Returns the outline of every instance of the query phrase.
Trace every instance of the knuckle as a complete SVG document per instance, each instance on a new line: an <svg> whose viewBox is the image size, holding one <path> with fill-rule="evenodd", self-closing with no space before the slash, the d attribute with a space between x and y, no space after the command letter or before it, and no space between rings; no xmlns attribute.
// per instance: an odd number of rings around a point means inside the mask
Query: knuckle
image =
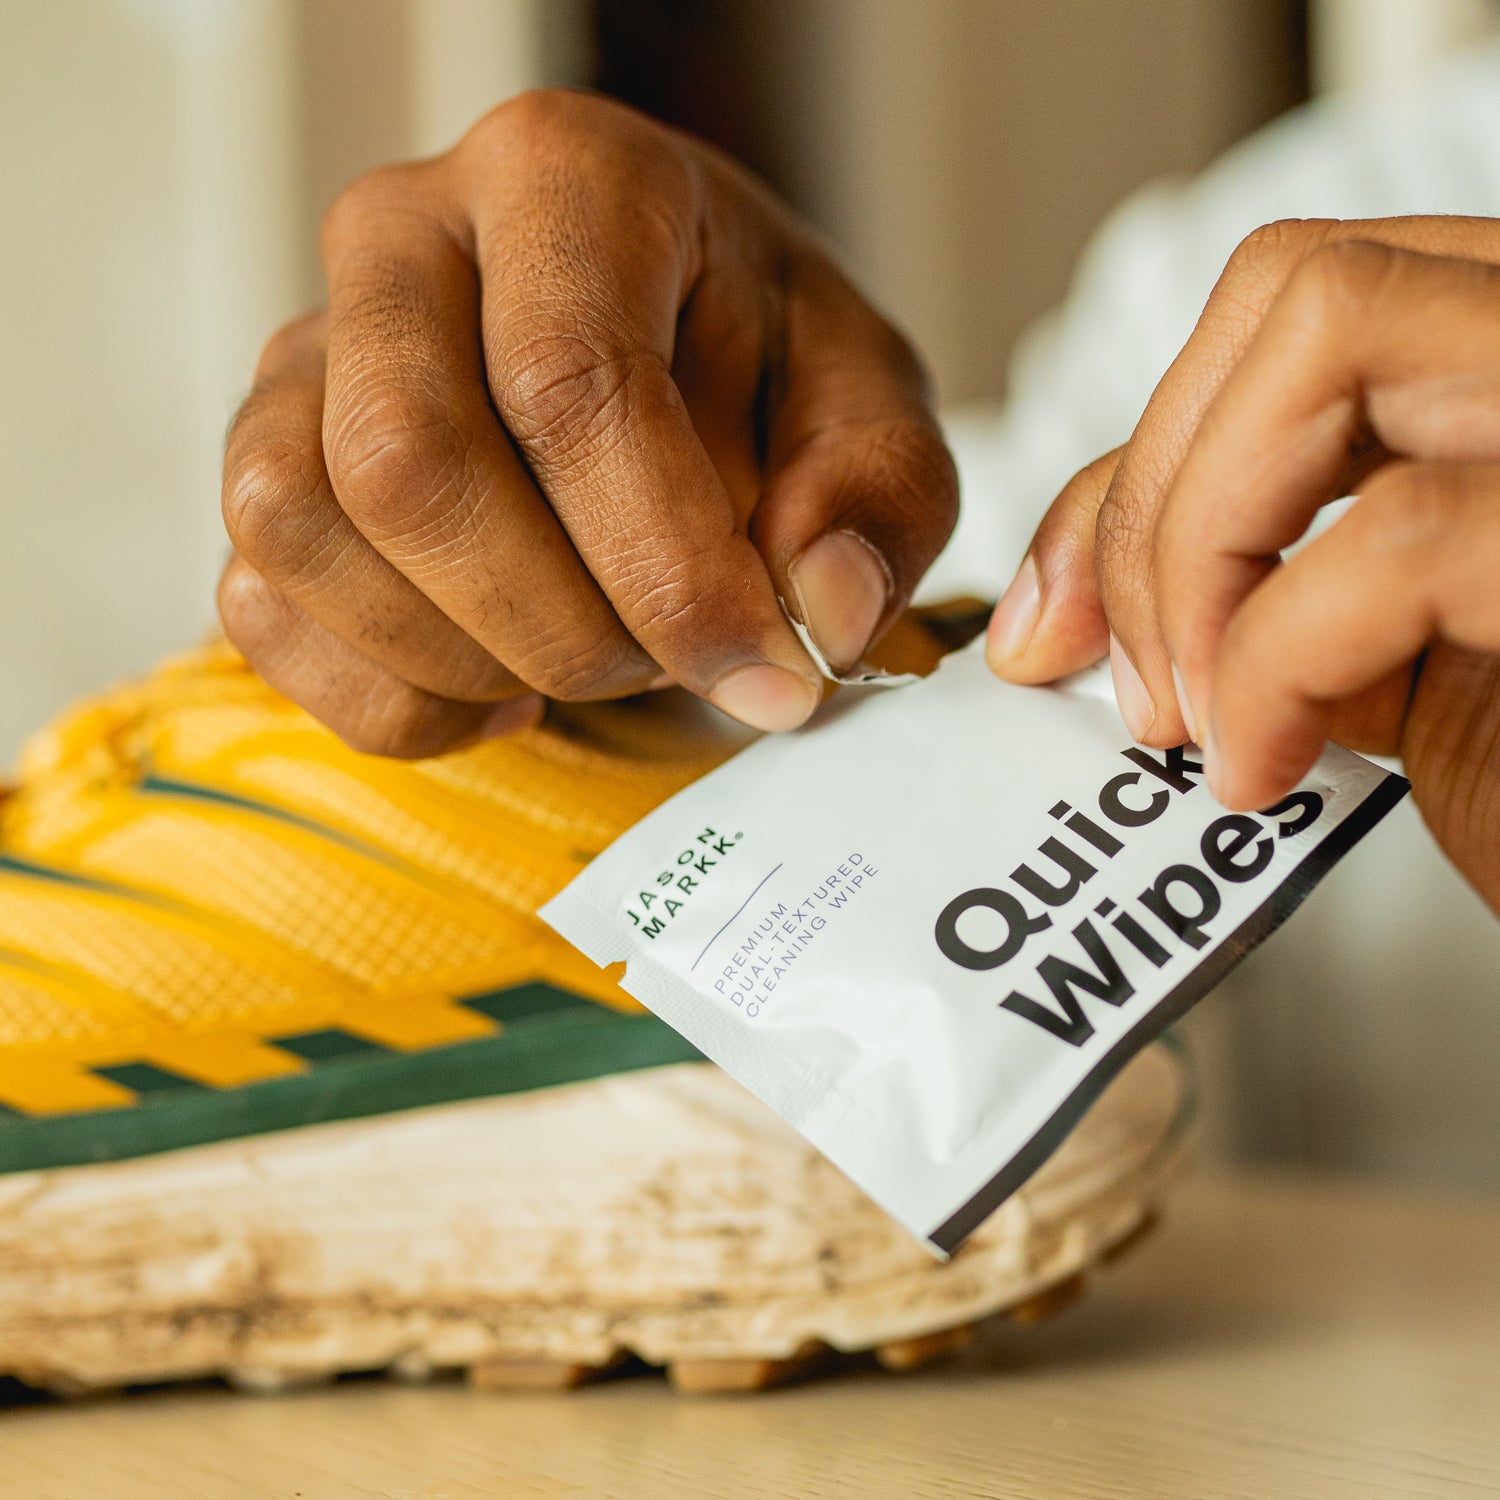
<svg viewBox="0 0 1500 1500"><path fill-rule="evenodd" d="M1211 295L1210 303L1226 315L1236 312L1246 334L1253 331L1300 262L1327 239L1338 226L1335 220L1283 219L1264 224L1247 235L1233 251Z"/></svg>
<svg viewBox="0 0 1500 1500"><path fill-rule="evenodd" d="M539 88L525 91L495 106L477 120L465 134L461 146L486 152L518 145L523 147L570 134L581 127L586 129L592 117L597 114L599 101L567 89Z"/></svg>
<svg viewBox="0 0 1500 1500"><path fill-rule="evenodd" d="M256 567L271 568L286 560L305 521L306 501L319 484L312 472L315 458L284 437L258 434L250 427L231 446L225 465L221 503L225 527L237 551Z"/></svg>
<svg viewBox="0 0 1500 1500"><path fill-rule="evenodd" d="M1137 553L1148 542L1149 532L1131 498L1117 485L1111 485L1099 507L1095 520L1095 555L1104 565L1112 565L1115 560Z"/></svg>
<svg viewBox="0 0 1500 1500"><path fill-rule="evenodd" d="M252 569L236 559L225 570L220 578L216 594L217 607L221 622L231 643L248 658L252 658L268 627L273 613L268 586Z"/></svg>
<svg viewBox="0 0 1500 1500"><path fill-rule="evenodd" d="M324 442L330 476L342 508L363 528L386 534L405 531L435 499L464 484L470 441L450 410L414 391L383 384L366 387L332 414Z"/></svg>
<svg viewBox="0 0 1500 1500"><path fill-rule="evenodd" d="M411 759L433 755L452 747L474 729L488 709L484 704L455 703L380 671L373 682L361 675L356 682L336 666L307 674L310 663L305 656L296 683L279 685L355 751L395 758ZM288 613L275 589L238 557L223 572L217 590L218 611L228 638L252 666L279 679L278 660L285 666Z"/></svg>
<svg viewBox="0 0 1500 1500"><path fill-rule="evenodd" d="M664 126L621 103L569 88L550 87L527 90L493 107L470 127L456 148L460 153L483 160L499 157L537 158L563 152L583 141L594 147L605 141L639 147L671 140Z"/></svg>
<svg viewBox="0 0 1500 1500"><path fill-rule="evenodd" d="M511 433L533 456L550 465L566 465L579 456L596 456L615 442L630 420L632 405L648 384L670 379L664 363L654 352L639 349L604 352L580 332L548 332L523 338L513 352L495 397Z"/></svg>
<svg viewBox="0 0 1500 1500"><path fill-rule="evenodd" d="M357 239L369 223L372 212L383 196L377 173L368 173L355 179L339 191L323 215L320 231L321 242L326 252Z"/></svg>
<svg viewBox="0 0 1500 1500"><path fill-rule="evenodd" d="M324 214L320 229L320 242L326 259L344 248L369 243L378 224L394 209L409 203L424 170L423 163L401 163L378 167L355 178L338 193Z"/></svg>
<svg viewBox="0 0 1500 1500"><path fill-rule="evenodd" d="M1283 274L1287 264L1297 262L1316 246L1322 244L1336 224L1335 220L1286 218L1266 223L1253 230L1240 241L1230 258L1229 269L1234 272L1259 276Z"/></svg>

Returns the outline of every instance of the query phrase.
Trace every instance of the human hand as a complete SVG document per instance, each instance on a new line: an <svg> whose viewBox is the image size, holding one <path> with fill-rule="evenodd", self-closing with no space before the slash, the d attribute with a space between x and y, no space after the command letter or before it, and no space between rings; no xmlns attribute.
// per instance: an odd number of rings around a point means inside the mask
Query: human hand
<svg viewBox="0 0 1500 1500"><path fill-rule="evenodd" d="M1079 473L1052 505L989 629L990 665L1010 681L1049 681L1110 653L1121 712L1136 739L1159 746L1197 740L1215 796L1232 808L1264 807L1286 793L1309 769L1326 739L1403 758L1418 806L1444 849L1497 912L1500 905L1500 409L1500 224L1470 218L1272 224L1245 240L1221 278L1192 337L1159 386L1129 443ZM1329 501L1354 491L1361 496L1346 515L1287 562L1278 558Z"/></svg>
<svg viewBox="0 0 1500 1500"><path fill-rule="evenodd" d="M227 634L263 676L361 750L422 756L531 721L542 694L571 700L622 696L675 680L756 728L792 728L816 706L822 682L777 603L783 597L835 667L848 667L898 614L954 523L957 483L915 355L782 206L747 173L711 149L617 104L556 90L522 96L489 113L445 156L374 172L347 189L323 225L329 309L286 326L268 344L227 446L223 510L236 553L219 586Z"/></svg>

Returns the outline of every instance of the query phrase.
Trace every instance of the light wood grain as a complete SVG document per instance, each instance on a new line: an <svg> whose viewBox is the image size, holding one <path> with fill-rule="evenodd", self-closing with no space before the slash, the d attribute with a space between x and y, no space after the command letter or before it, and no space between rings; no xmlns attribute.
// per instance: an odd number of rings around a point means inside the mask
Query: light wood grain
<svg viewBox="0 0 1500 1500"><path fill-rule="evenodd" d="M749 1398L682 1399L650 1376L563 1393L504 1396L447 1383L418 1388L361 1382L267 1400L201 1389L0 1412L0 1491L7 1500L292 1500L463 1500L483 1496L618 1500L792 1500L822 1496L949 1500L961 1497L1303 1500L1500 1495L1500 1207L1417 1200L1334 1183L1246 1178L1191 1185L1160 1234L1098 1280L1090 1297L1055 1322L1036 1328L996 1327L955 1363L905 1378L875 1371Z"/></svg>

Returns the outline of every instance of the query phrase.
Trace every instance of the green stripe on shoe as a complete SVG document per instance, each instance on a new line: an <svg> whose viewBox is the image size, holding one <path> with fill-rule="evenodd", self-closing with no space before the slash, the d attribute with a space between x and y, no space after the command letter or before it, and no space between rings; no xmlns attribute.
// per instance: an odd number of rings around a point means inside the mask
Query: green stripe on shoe
<svg viewBox="0 0 1500 1500"><path fill-rule="evenodd" d="M466 1003L502 1022L504 1029L495 1035L412 1053L373 1048L345 1051L323 1032L285 1039L309 1061L308 1071L229 1089L209 1088L153 1070L149 1080L131 1063L100 1070L133 1088L147 1083L135 1102L117 1109L33 1118L0 1109L0 1174L113 1161L325 1122L393 1113L425 1106L529 1091L643 1068L703 1060L696 1049L654 1016L622 1014L550 986L532 984L470 998Z"/></svg>

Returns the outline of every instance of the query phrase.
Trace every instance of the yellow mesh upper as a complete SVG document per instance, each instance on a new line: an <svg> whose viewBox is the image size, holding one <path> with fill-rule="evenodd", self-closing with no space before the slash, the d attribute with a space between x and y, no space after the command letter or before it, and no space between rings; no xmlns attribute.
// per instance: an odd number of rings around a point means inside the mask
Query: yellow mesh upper
<svg viewBox="0 0 1500 1500"><path fill-rule="evenodd" d="M267 1041L331 1028L388 1048L419 1049L488 1034L498 1023L458 999L539 981L627 1011L637 1004L537 919L534 911L619 833L733 749L720 721L680 693L551 713L540 727L438 759L410 764L356 754L265 685L230 648L217 644L169 661L148 678L82 702L26 745L18 785L0 795L0 1104L35 1115L115 1107L135 1096L94 1069L146 1063L193 1081L225 1088L301 1070L302 1060ZM887 661L901 669L930 667L938 652L929 635L907 620L887 646Z"/></svg>
<svg viewBox="0 0 1500 1500"><path fill-rule="evenodd" d="M0 805L0 1105L44 1113L107 1106L130 1094L87 1070L136 1059L218 1086L282 1074L299 1062L264 1039L333 1027L391 1048L419 1048L487 1033L497 1024L454 999L540 980L626 1010L636 1003L541 924L533 912L616 834L724 755L726 746L680 726L664 754L636 706L583 711L434 762L400 763L356 754L267 687L228 647L214 646L168 662L150 678L80 704L26 745L18 784ZM658 730L666 701L648 714Z"/></svg>

